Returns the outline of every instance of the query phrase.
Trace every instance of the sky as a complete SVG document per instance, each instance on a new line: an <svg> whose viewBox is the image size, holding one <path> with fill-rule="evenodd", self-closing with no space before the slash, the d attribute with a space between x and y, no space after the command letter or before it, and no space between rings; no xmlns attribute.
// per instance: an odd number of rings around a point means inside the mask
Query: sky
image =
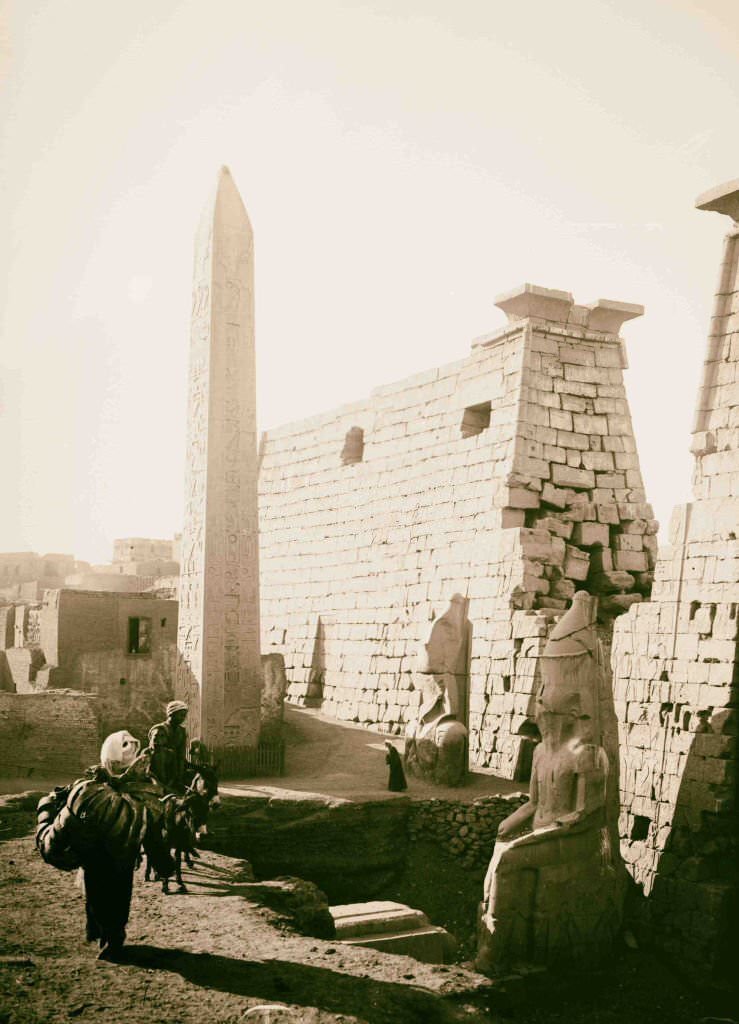
<svg viewBox="0 0 739 1024"><path fill-rule="evenodd" d="M689 437L726 220L694 209L696 195L739 174L736 134L739 94L739 6L732 0L372 0L0 0L0 459L0 551L72 552L91 562L109 561L115 536L169 537L182 526L189 314L194 232L222 164L229 165L255 228L258 425L262 430L365 397L374 387L466 356L471 340L506 323L494 297L526 281L571 292L578 303L604 298L644 304L646 313L623 327L630 363L626 383L648 497L663 525L690 490Z"/></svg>

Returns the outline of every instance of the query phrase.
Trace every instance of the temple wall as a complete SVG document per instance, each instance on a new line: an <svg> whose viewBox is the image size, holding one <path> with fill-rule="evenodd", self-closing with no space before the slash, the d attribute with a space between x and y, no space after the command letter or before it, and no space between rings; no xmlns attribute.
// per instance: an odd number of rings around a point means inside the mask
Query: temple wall
<svg viewBox="0 0 739 1024"><path fill-rule="evenodd" d="M621 760L621 846L623 857L643 899L637 903L638 921L649 933L649 939L673 955L687 973L704 983L729 979L736 970L728 958L739 937L739 845L737 815L739 664L739 397L739 228L735 225L726 240L691 446L695 461L692 502L674 510L668 545L659 552L651 601L634 607L616 623L613 646L614 692L619 728ZM729 212L710 201L703 208Z"/></svg>
<svg viewBox="0 0 739 1024"><path fill-rule="evenodd" d="M688 971L704 979L719 970L736 913L737 833L737 614L739 599L736 568L739 542L689 540L691 506L677 508L672 527L672 544L659 553L652 601L636 606L616 623L613 648L615 710L618 718L621 765L621 851L629 872L647 900L639 909L642 924L649 929L650 939L680 959Z"/></svg>
<svg viewBox="0 0 739 1024"><path fill-rule="evenodd" d="M316 704L338 718L401 733L420 703L414 661L428 620L443 613L455 592L466 596L472 629L469 669L468 714L470 765L511 778L526 774L527 742L517 734L529 713L537 676L537 664L549 623L580 587L607 594L603 604L618 613L650 591L656 527L644 494L623 381L624 356L617 330L641 308L601 302L591 307L576 306L568 294L529 286L498 302L510 319L506 328L476 341L469 357L374 391L368 400L268 432L263 439L260 478L260 543L263 650L284 653L291 701Z"/></svg>

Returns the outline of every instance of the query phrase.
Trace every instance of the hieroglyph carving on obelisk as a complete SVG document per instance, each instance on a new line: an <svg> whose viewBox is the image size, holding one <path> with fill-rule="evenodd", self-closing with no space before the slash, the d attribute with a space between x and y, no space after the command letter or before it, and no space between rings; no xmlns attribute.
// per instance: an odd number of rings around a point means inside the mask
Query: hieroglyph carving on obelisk
<svg viewBox="0 0 739 1024"><path fill-rule="evenodd" d="M180 585L177 694L189 703L188 731L191 738L199 737L223 759L237 768L239 751L257 745L261 688L259 607L256 405L253 278L253 233L246 211L228 168L221 169L215 198L205 209L196 238L191 331L184 517Z"/></svg>

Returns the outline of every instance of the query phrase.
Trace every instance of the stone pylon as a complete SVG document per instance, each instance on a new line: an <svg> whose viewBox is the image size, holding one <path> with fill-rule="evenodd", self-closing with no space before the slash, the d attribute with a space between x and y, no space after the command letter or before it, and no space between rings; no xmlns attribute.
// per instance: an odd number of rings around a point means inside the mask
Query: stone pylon
<svg viewBox="0 0 739 1024"><path fill-rule="evenodd" d="M739 179L699 197L697 208L725 214L729 219L691 441L694 464L692 502L674 509L668 545L659 550L651 601L634 607L617 621L613 641L614 695L619 727L621 766L621 848L626 866L646 898L641 904L642 922L654 940L700 983L726 984L736 973L730 952L739 936L737 911L739 840L737 834L737 707L739 696L739 294Z"/></svg>
<svg viewBox="0 0 739 1024"><path fill-rule="evenodd" d="M189 703L188 731L191 738L200 737L216 754L224 770L238 771L249 748L255 748L259 736L261 683L260 650L257 480L256 402L253 277L253 236L249 218L228 168L221 169L215 195L203 213L196 239L190 351L185 497L180 586L177 695Z"/></svg>

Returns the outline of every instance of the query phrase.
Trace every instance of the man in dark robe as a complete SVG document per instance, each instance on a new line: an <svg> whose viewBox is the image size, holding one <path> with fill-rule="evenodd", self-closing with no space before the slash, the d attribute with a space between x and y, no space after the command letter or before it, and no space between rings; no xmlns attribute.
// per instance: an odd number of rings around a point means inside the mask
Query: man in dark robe
<svg viewBox="0 0 739 1024"><path fill-rule="evenodd" d="M185 774L186 770L187 735L184 724L189 709L183 701L173 700L166 705L166 720L153 726L149 732L148 743L151 753L151 773L168 793L183 794L186 786Z"/></svg>
<svg viewBox="0 0 739 1024"><path fill-rule="evenodd" d="M139 741L124 730L108 736L101 749L101 762L70 786L58 789L40 801L37 811L36 845L43 859L52 866L68 871L81 867L84 881L88 941L99 941L99 960L121 960L130 908L134 872L142 842L157 871L170 875L174 868L163 827L162 790L149 773L149 753L138 755Z"/></svg>

